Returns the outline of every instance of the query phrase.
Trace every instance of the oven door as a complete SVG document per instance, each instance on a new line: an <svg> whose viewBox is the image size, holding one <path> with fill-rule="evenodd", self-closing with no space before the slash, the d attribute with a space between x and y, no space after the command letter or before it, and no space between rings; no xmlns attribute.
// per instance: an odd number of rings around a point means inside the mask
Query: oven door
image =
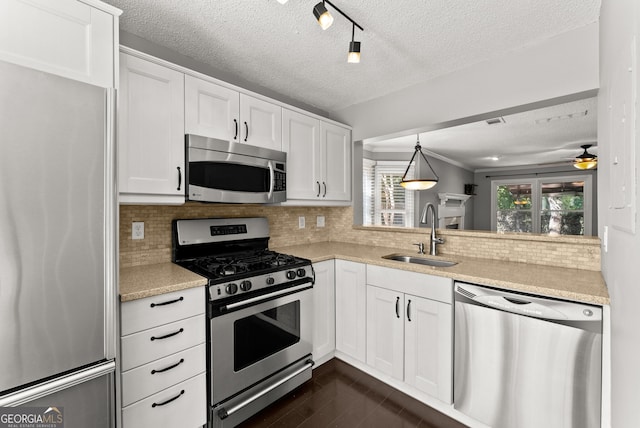
<svg viewBox="0 0 640 428"><path fill-rule="evenodd" d="M306 356L312 352L312 287L267 301L270 295L266 295L260 300L246 307L210 319L211 360L210 364L212 405L215 405Z"/></svg>
<svg viewBox="0 0 640 428"><path fill-rule="evenodd" d="M187 189L186 193L187 199L208 202L237 203L276 203L286 201L286 154L257 147L232 143L196 136L189 135L187 145L187 168L186 175Z"/></svg>

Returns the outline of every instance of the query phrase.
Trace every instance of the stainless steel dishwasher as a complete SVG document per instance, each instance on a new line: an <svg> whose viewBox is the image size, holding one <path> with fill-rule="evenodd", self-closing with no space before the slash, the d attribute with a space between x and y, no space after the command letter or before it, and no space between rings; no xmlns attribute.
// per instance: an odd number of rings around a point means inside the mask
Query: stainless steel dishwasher
<svg viewBox="0 0 640 428"><path fill-rule="evenodd" d="M494 428L584 428L601 427L602 307L503 291L461 282L455 282L454 408L465 414Z"/></svg>

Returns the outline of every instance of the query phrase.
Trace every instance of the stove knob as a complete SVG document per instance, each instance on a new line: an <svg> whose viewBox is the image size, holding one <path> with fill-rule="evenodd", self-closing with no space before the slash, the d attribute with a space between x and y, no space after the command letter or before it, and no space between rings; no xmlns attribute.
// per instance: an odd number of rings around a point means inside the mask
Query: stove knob
<svg viewBox="0 0 640 428"><path fill-rule="evenodd" d="M251 281L247 280L246 281L242 281L240 284L240 290L244 291L248 291L252 288L252 284Z"/></svg>
<svg viewBox="0 0 640 428"><path fill-rule="evenodd" d="M275 281L273 277L267 277L266 280L266 284L269 285L273 285Z"/></svg>
<svg viewBox="0 0 640 428"><path fill-rule="evenodd" d="M286 275L287 279L295 279L296 277L296 272L294 271L287 271Z"/></svg>
<svg viewBox="0 0 640 428"><path fill-rule="evenodd" d="M238 289L238 286L234 283L229 283L225 288L226 293L230 295L232 295L236 293Z"/></svg>
<svg viewBox="0 0 640 428"><path fill-rule="evenodd" d="M306 274L306 270L303 268L299 268L296 273L297 273L298 278L299 277L304 277Z"/></svg>

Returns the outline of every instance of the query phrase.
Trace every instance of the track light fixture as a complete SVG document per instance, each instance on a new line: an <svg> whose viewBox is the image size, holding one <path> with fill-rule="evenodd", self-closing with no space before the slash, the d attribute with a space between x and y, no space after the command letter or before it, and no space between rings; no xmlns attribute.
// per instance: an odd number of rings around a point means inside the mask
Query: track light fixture
<svg viewBox="0 0 640 428"><path fill-rule="evenodd" d="M424 190L429 189L435 186L439 180L437 175L430 164L428 160L422 151L419 139L419 134L417 134L417 140L414 153L401 180L400 185L409 190ZM419 169L420 178L407 180L406 177L409 170L415 158L417 153L419 153L425 161L430 171L426 171L423 172ZM429 172L434 175L427 175Z"/></svg>
<svg viewBox="0 0 640 428"><path fill-rule="evenodd" d="M325 30L331 26L333 22L334 18L333 17L326 8L324 0L314 6L313 13L322 29Z"/></svg>
<svg viewBox="0 0 640 428"><path fill-rule="evenodd" d="M352 24L352 39L349 45L348 63L359 63L360 61L360 42L356 42L354 39L355 28L355 24Z"/></svg>
<svg viewBox="0 0 640 428"><path fill-rule="evenodd" d="M313 9L313 13L322 29L325 30L331 26L333 22L333 17L326 8L326 4L328 4L345 18L352 23L352 39L349 45L348 63L360 63L360 50L361 42L356 42L354 37L355 35L355 27L358 27L362 32L364 29L352 19L332 3L328 0L323 0L315 5Z"/></svg>
<svg viewBox="0 0 640 428"><path fill-rule="evenodd" d="M584 152L582 154L576 157L573 163L574 168L585 170L588 169L594 169L597 165L597 156L594 155L587 152L588 147L589 148L593 146L589 144L590 145L583 145L580 147L584 149Z"/></svg>

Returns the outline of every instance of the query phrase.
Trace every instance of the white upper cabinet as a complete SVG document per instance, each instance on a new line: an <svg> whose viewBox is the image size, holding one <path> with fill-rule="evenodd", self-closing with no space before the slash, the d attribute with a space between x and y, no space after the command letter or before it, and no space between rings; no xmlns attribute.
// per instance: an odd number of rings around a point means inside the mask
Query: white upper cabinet
<svg viewBox="0 0 640 428"><path fill-rule="evenodd" d="M287 154L287 198L295 204L297 201L320 205L344 202L349 202L351 198L351 135L350 130L294 111L284 109L283 116L283 149Z"/></svg>
<svg viewBox="0 0 640 428"><path fill-rule="evenodd" d="M186 75L185 80L185 131L189 134L194 134L234 142L238 142L280 151L282 150L282 108L278 105L250 96L212 82Z"/></svg>
<svg viewBox="0 0 640 428"><path fill-rule="evenodd" d="M284 108L283 117L284 128L283 137L283 149L287 154L287 199L318 199L321 194L320 171L320 120Z"/></svg>
<svg viewBox="0 0 640 428"><path fill-rule="evenodd" d="M107 88L115 86L116 45L115 41L118 33L118 22L119 10L98 1L84 2L69 0L1 0L0 5L0 59L6 61L76 80Z"/></svg>
<svg viewBox="0 0 640 428"><path fill-rule="evenodd" d="M240 94L240 133L241 142L274 150L282 151L282 107L254 97L244 94Z"/></svg>
<svg viewBox="0 0 640 428"><path fill-rule="evenodd" d="M184 75L177 71L149 61L127 54L120 54L120 87L118 117L119 179L120 203L181 204L185 202L184 163Z"/></svg>
<svg viewBox="0 0 640 428"><path fill-rule="evenodd" d="M323 172L322 179L323 189L322 198L327 200L346 201L351 201L351 134L350 130L322 121L320 127L320 132L321 162Z"/></svg>
<svg viewBox="0 0 640 428"><path fill-rule="evenodd" d="M239 118L240 100L238 91L227 88L186 74L185 79L185 133L192 134L229 141L238 141L240 128Z"/></svg>

